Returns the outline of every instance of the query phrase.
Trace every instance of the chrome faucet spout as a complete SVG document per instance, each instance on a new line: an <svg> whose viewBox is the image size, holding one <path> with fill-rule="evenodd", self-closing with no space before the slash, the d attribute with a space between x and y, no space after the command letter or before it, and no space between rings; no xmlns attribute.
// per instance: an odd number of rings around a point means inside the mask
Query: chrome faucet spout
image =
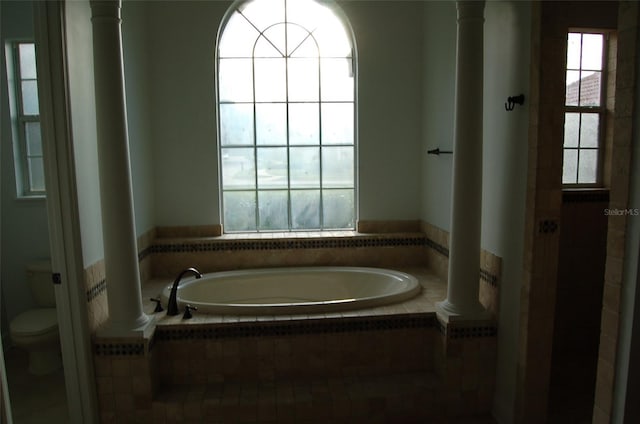
<svg viewBox="0 0 640 424"><path fill-rule="evenodd" d="M199 279L203 275L196 269L191 267L182 271L176 278L173 283L170 294L167 307L167 315L171 316L179 314L177 302L177 290L181 280L185 274L191 273L195 275L195 278Z"/></svg>

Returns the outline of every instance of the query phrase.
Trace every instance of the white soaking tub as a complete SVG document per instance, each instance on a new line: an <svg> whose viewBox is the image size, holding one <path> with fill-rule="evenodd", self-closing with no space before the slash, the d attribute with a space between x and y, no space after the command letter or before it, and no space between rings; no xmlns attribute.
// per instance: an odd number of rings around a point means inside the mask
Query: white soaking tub
<svg viewBox="0 0 640 424"><path fill-rule="evenodd" d="M386 269L359 267L289 267L281 268L251 269L204 274L199 280L194 277L182 281L177 292L177 300L182 309L187 304L197 307L199 313L224 314L251 314L260 315L314 313L338 311L369 307L399 302L413 297L420 292L421 287L417 279L410 274ZM165 304L169 297L171 285L163 290L162 296Z"/></svg>

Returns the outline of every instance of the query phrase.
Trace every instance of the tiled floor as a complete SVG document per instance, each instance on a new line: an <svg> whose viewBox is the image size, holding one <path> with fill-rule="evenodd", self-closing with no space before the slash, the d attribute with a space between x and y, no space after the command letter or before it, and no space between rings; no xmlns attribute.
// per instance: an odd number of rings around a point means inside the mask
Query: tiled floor
<svg viewBox="0 0 640 424"><path fill-rule="evenodd" d="M227 423L318 423L384 423L388 424L411 423L430 423L491 424L495 422L489 417L466 418L458 421L454 418L448 417L442 407L441 391L436 376L428 372L418 373L393 374L381 376L308 379L272 382L246 382L174 386L162 392L153 403L155 422L204 422Z"/></svg>
<svg viewBox="0 0 640 424"><path fill-rule="evenodd" d="M27 356L25 352L17 348L7 348L5 355L5 362L7 370L7 377L14 424L38 424L42 423L53 424L68 424L69 420L63 370L61 369L52 374L44 376L33 376L27 372Z"/></svg>

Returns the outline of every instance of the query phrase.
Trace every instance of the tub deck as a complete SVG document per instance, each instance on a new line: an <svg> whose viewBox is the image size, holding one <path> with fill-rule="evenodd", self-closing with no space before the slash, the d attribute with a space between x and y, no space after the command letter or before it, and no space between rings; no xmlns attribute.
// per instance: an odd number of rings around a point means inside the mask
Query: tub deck
<svg viewBox="0 0 640 424"><path fill-rule="evenodd" d="M167 316L165 312L154 314L155 303L148 300L153 297L158 297L162 290L172 283L172 279L153 279L142 286L142 295L144 312L152 316L156 316L156 325L161 326L188 325L218 324L261 322L270 322L300 320L316 320L326 318L343 318L374 317L400 315L429 314L434 314L436 310L436 303L446 298L446 284L429 269L421 267L399 267L394 269L403 272L409 273L418 279L422 287L421 293L411 299L394 304L337 312L288 315L226 315L193 312L193 318L185 321L181 314L174 316Z"/></svg>

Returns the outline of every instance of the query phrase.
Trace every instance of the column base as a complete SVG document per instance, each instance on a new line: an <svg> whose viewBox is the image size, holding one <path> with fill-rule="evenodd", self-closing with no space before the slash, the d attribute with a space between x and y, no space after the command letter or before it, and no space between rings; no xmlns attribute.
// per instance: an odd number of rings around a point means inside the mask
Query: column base
<svg viewBox="0 0 640 424"><path fill-rule="evenodd" d="M152 335L157 317L154 315L148 316L150 315L143 314L135 323L126 325L121 322L116 322L109 320L96 331L96 336L102 338L113 338L117 337L136 338L148 338Z"/></svg>
<svg viewBox="0 0 640 424"><path fill-rule="evenodd" d="M441 321L446 322L465 321L486 320L491 319L491 315L478 301L476 305L470 306L461 306L451 303L446 299L443 301L436 303L436 312Z"/></svg>

